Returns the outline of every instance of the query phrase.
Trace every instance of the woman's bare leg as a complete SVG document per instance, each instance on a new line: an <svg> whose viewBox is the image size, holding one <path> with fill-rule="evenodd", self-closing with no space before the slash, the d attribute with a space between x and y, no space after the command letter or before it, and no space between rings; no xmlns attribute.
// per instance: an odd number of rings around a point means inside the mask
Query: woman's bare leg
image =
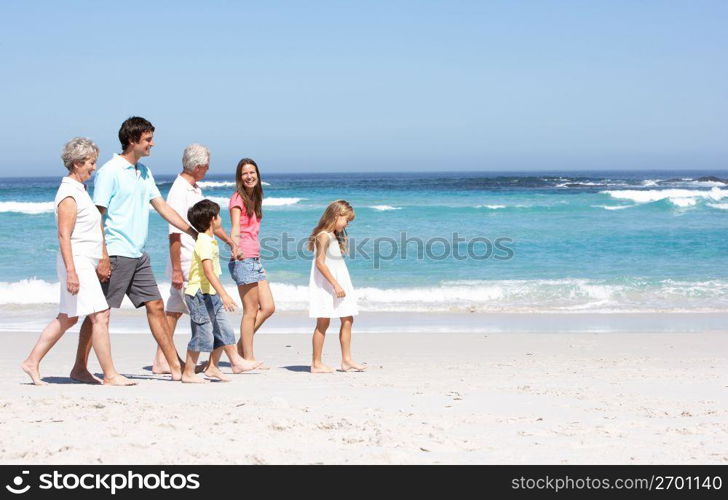
<svg viewBox="0 0 728 500"><path fill-rule="evenodd" d="M66 331L78 321L78 317L69 317L62 313L50 322L42 332L40 337L33 348L27 359L21 363L21 367L31 378L34 385L47 385L41 379L39 371L39 366L40 362Z"/></svg>
<svg viewBox="0 0 728 500"><path fill-rule="evenodd" d="M266 279L262 281L258 282L258 297L259 309L257 314L254 329L255 333L262 325L275 311L275 305L269 283Z"/></svg>
<svg viewBox="0 0 728 500"><path fill-rule="evenodd" d="M243 307L243 316L241 322L241 336L237 345L239 355L249 361L255 361L255 357L253 347L253 339L255 328L256 319L259 310L258 289L258 283L237 286Z"/></svg>
<svg viewBox="0 0 728 500"><path fill-rule="evenodd" d="M121 375L115 368L111 354L111 349L109 333L109 325L110 309L88 315L92 325L92 345L104 375L104 385L127 386L136 385L136 383Z"/></svg>
<svg viewBox="0 0 728 500"><path fill-rule="evenodd" d="M78 382L90 384L102 384L102 380L92 374L88 370L88 360L92 346L92 323L87 315L82 324L79 333L79 337L76 357L74 365L71 370L70 374L70 378Z"/></svg>

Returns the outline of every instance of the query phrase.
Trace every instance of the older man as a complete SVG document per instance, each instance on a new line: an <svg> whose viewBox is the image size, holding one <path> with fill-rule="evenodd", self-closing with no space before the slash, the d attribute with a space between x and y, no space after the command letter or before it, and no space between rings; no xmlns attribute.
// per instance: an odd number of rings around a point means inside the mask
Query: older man
<svg viewBox="0 0 728 500"><path fill-rule="evenodd" d="M173 335L178 321L182 314L188 313L183 294L186 287L195 240L170 223L169 228L169 260L167 266L167 273L171 280L170 293L166 305L166 316L170 334L170 340ZM210 158L210 152L205 146L198 144L191 144L185 148L182 159L182 172L178 175L167 196L167 204L171 207L188 223L187 217L188 209L204 198L202 191L198 184L205 176L209 168ZM157 374L170 373L169 366L159 345L152 366L153 373ZM237 244L220 228L214 234L229 245L233 255L237 255Z"/></svg>

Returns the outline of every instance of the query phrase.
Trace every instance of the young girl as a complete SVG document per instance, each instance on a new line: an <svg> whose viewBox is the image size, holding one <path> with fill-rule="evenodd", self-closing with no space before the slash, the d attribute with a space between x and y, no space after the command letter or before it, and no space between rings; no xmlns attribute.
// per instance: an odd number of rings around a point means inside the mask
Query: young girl
<svg viewBox="0 0 728 500"><path fill-rule="evenodd" d="M242 254L244 260L231 260L228 265L232 277L236 283L243 306L243 316L241 322L241 336L238 343L238 353L248 361L257 362L253 350L253 337L264 321L272 315L275 310L275 306L265 272L260 261L260 244L258 240L262 210L263 191L258 167L254 160L245 157L238 163L236 171L236 191L230 199L229 206L232 226L230 238L237 242L239 250ZM258 369L268 369L266 365L260 365Z"/></svg>
<svg viewBox="0 0 728 500"><path fill-rule="evenodd" d="M347 248L347 239L346 226L356 216L350 204L342 199L331 203L326 209L309 237L308 248L315 252L310 275L309 288L310 303L309 308L309 317L318 319L313 335L313 353L311 373L329 373L335 371L330 367L324 365L321 358L325 334L332 318L339 317L341 322L339 335L342 353L341 371L362 371L367 367L354 362L351 357L351 329L354 315L358 314L355 294L343 256Z"/></svg>

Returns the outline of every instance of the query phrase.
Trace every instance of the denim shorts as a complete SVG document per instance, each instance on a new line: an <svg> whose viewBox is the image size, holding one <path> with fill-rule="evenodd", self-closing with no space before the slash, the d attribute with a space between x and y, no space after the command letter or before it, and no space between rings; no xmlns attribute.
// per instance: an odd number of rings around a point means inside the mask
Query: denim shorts
<svg viewBox="0 0 728 500"><path fill-rule="evenodd" d="M259 257L255 257L242 260L233 260L229 261L228 266L231 276L237 285L245 285L266 280L267 278Z"/></svg>
<svg viewBox="0 0 728 500"><path fill-rule="evenodd" d="M226 315L221 298L216 294L204 294L198 290L194 296L185 295L185 301L190 313L192 335L187 348L194 352L210 352L219 347L235 344L235 336L233 327Z"/></svg>

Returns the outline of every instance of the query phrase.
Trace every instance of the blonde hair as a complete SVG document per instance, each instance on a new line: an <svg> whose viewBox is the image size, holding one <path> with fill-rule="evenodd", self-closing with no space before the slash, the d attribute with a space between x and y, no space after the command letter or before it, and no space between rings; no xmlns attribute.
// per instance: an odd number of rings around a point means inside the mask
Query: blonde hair
<svg viewBox="0 0 728 500"><path fill-rule="evenodd" d="M345 229L338 231L335 230L336 218L343 215L348 217L349 221L353 220L355 216L354 210L348 202L344 200L336 200L328 205L321 217L317 225L313 230L308 239L308 250L313 251L315 247L315 241L318 234L322 232L333 232L336 237L343 256L347 251L347 243L348 237Z"/></svg>

